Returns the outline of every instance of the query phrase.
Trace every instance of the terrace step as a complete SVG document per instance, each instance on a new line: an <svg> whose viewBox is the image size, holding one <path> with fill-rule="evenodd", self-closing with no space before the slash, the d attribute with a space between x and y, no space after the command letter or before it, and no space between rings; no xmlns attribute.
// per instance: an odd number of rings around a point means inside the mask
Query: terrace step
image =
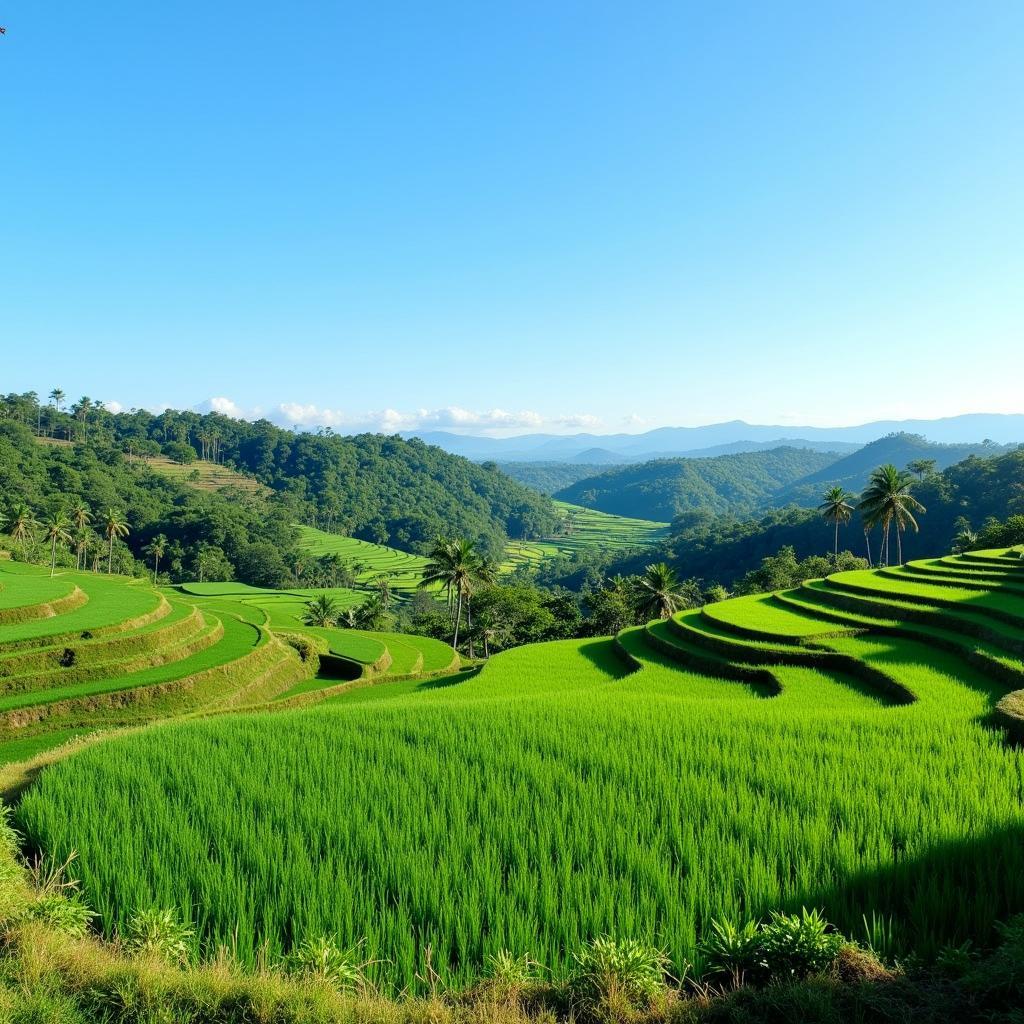
<svg viewBox="0 0 1024 1024"><path fill-rule="evenodd" d="M828 577L829 586L842 591L874 597L894 598L907 603L956 610L965 603L942 595L938 591L956 586L954 582L938 586L932 580L908 579L908 574L901 574L893 570L875 570L873 574L857 573L840 573ZM986 617L1019 628L1024 628L1024 604L1020 614L990 605L970 604L970 611L982 613ZM870 584L871 579L878 579L883 582L918 583L922 586L931 587L936 593L921 593L909 590L889 588ZM983 588L990 593L992 588ZM856 579L848 578L855 575Z"/></svg>
<svg viewBox="0 0 1024 1024"><path fill-rule="evenodd" d="M223 626L218 618L207 622L197 609L192 608L191 612L168 628L157 631L156 643L142 646L128 653L105 650L100 653L122 653L121 657L83 663L76 661L51 666L46 669L0 676L0 710L6 696L17 693L42 692L49 688L70 686L102 679L114 679L151 668L183 660L217 643L223 635Z"/></svg>
<svg viewBox="0 0 1024 1024"><path fill-rule="evenodd" d="M921 621L875 619L873 626L869 617L855 613L829 610L799 597L802 591L786 592L775 595L782 601L794 607L804 608L810 615L822 615L830 618L847 616L864 624L866 628L877 633L898 636L917 641L958 656L967 663L998 679L1007 685L1015 687L1024 684L1024 664L1001 647L988 644L974 636L958 633L948 628L952 616L937 614L936 619L942 622L942 626Z"/></svg>
<svg viewBox="0 0 1024 1024"><path fill-rule="evenodd" d="M165 615L138 629L85 640L78 633L49 645L29 648L19 647L9 651L0 643L0 689L6 677L47 670L58 670L97 664L101 662L117 660L113 655L129 658L143 652L164 646L176 639L185 639L202 626L202 617L196 606L181 604L173 606L167 603Z"/></svg>
<svg viewBox="0 0 1024 1024"><path fill-rule="evenodd" d="M45 601L22 604L16 604L0 607L0 625L18 624L35 620L55 618L87 603L88 595L75 584L65 587L66 592L55 596Z"/></svg>
<svg viewBox="0 0 1024 1024"><path fill-rule="evenodd" d="M681 664L690 670L716 678L745 683L753 688L761 697L773 697L782 693L783 687L777 677L768 668L738 663L691 642L683 636L674 632L666 620L648 623L642 635L644 641L657 652Z"/></svg>
<svg viewBox="0 0 1024 1024"><path fill-rule="evenodd" d="M813 669L839 678L850 677L866 685L889 701L900 704L911 703L916 699L914 694L893 676L848 654L830 649L825 641L775 646L732 637L716 631L706 619L684 612L668 620L670 632L692 645L707 649L727 659L749 665L793 666ZM845 629L831 633L834 638L856 636L863 629Z"/></svg>

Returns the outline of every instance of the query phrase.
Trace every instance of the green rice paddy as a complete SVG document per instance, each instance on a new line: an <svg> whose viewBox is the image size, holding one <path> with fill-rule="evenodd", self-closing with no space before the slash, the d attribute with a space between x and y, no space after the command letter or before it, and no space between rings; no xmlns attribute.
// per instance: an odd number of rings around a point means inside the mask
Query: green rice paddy
<svg viewBox="0 0 1024 1024"><path fill-rule="evenodd" d="M713 918L763 915L773 909L817 906L850 935L863 931L863 915L883 915L899 949L933 954L943 943L988 940L994 921L1024 909L1024 754L1008 743L993 709L1001 696L1024 687L1018 597L997 581L981 592L955 582L977 579L969 558L943 565L952 583L918 583L913 571L845 573L786 593L724 602L606 639L532 645L498 654L476 675L378 685L299 710L170 723L92 746L47 769L23 799L17 817L34 844L60 859L77 849L74 865L105 929L116 930L138 907L182 907L209 948L226 943L248 962L327 932L345 946L360 940L384 989L422 988L428 959L446 980L468 983L501 948L528 954L561 973L579 942L602 933L648 939L668 949L679 973Z"/></svg>
<svg viewBox="0 0 1024 1024"><path fill-rule="evenodd" d="M555 504L562 517L564 532L557 537L536 541L510 541L506 547L506 555L501 567L503 571L510 572L525 564L533 567L548 558L570 555L575 552L593 549L610 550L643 547L655 544L668 534L668 524L635 519L614 515L556 500Z"/></svg>

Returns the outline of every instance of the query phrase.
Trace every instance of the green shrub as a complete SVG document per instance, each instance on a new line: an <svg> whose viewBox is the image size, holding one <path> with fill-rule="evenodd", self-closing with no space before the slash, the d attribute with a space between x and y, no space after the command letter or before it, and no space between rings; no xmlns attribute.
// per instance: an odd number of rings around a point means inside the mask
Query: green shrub
<svg viewBox="0 0 1024 1024"><path fill-rule="evenodd" d="M176 911L172 908L153 908L137 911L131 918L123 938L126 947L131 953L155 955L170 962L182 964L189 962L192 950L193 930L179 919Z"/></svg>
<svg viewBox="0 0 1024 1024"><path fill-rule="evenodd" d="M499 986L508 987L517 987L529 984L537 980L537 971L539 964L532 960L528 954L517 956L506 950L502 950L495 954L487 957L487 970L488 978Z"/></svg>
<svg viewBox="0 0 1024 1024"><path fill-rule="evenodd" d="M320 936L306 940L294 950L289 959L289 966L294 973L324 981L339 991L354 992L367 986L364 970L367 965L358 958L358 946L343 951L330 936Z"/></svg>
<svg viewBox="0 0 1024 1024"><path fill-rule="evenodd" d="M739 926L729 921L719 922L712 920L710 932L699 948L705 959L706 967L712 975L728 977L733 987L739 988L749 978L764 971L767 966L765 961L759 922L750 920Z"/></svg>
<svg viewBox="0 0 1024 1024"><path fill-rule="evenodd" d="M775 980L795 977L799 978L824 971L833 963L845 940L825 919L820 911L803 908L799 914L785 914L773 912L769 921L761 927L761 946L770 976Z"/></svg>
<svg viewBox="0 0 1024 1024"><path fill-rule="evenodd" d="M91 921L97 916L89 907L78 891L67 893L54 890L41 892L37 898L28 905L25 915L27 919L41 922L69 936L79 937L87 934Z"/></svg>
<svg viewBox="0 0 1024 1024"><path fill-rule="evenodd" d="M636 1010L649 1003L665 990L666 973L669 961L664 952L650 945L630 939L618 940L603 936L594 939L573 955L575 969L570 979L570 989L574 1002L584 1007L594 1008L603 1004L622 1001Z"/></svg>

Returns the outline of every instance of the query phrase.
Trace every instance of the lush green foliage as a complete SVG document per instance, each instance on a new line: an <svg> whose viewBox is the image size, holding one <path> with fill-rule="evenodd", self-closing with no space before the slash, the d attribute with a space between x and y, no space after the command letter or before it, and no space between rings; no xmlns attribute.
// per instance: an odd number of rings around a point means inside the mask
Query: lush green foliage
<svg viewBox="0 0 1024 1024"><path fill-rule="evenodd" d="M452 685L406 683L355 692L321 707L267 717L253 715L169 725L90 748L47 771L21 805L20 818L35 842L59 857L76 848L83 889L112 929L137 907L189 906L202 943L233 942L243 958L254 958L262 941L283 955L327 934L344 950L365 936L370 975L391 986L419 985L430 962L442 975L468 981L503 950L526 951L564 975L572 974L572 952L598 935L623 936L669 952L679 977L713 922L789 912L762 928L762 954L794 975L813 970L824 939L800 907L820 908L849 933L860 931L869 908L889 918L898 948L937 952L946 942L986 941L994 919L1024 905L1024 756L984 724L995 702L1024 671L1009 647L1020 628L981 641L960 631L996 611L1024 625L1024 597L993 581L991 590L972 589L979 572L963 559L930 582L916 583L913 569L841 573L813 592L824 604L799 603L804 590L727 602L619 637L628 664L607 639L538 644L494 657L479 675ZM871 605L847 621L850 586L915 600L949 598L929 624L907 615L896 633ZM982 655L1002 650L1000 673ZM774 691L758 684L758 672L775 680Z"/></svg>
<svg viewBox="0 0 1024 1024"><path fill-rule="evenodd" d="M771 505L776 494L784 487L836 461L838 455L806 449L779 448L765 451L724 455L711 458L662 459L612 470L580 481L556 493L560 499L615 514L657 521L669 521L686 511L739 514L750 513Z"/></svg>

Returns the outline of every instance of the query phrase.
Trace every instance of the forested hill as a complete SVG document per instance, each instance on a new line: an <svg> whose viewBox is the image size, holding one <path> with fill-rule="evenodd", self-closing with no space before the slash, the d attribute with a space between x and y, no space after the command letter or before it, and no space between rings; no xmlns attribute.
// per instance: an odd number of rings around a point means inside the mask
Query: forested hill
<svg viewBox="0 0 1024 1024"><path fill-rule="evenodd" d="M824 489L832 485L839 485L858 493L862 490L871 472L878 466L889 463L901 468L907 467L921 477L948 468L972 456L991 457L1013 448L992 443L935 444L920 435L905 433L895 433L880 438L785 488L777 497L779 505L792 502L804 505L817 505Z"/></svg>
<svg viewBox="0 0 1024 1024"><path fill-rule="evenodd" d="M968 528L981 534L975 545L996 547L1024 543L1024 446L990 457L972 456L940 472L924 471L911 492L927 510L917 516L920 532L907 531L902 546L908 559L950 553L959 533ZM786 544L794 547L799 558L829 553L833 540L832 526L814 509L791 506L751 518L716 516L699 512L685 513L673 522L671 534L656 554L674 564L681 574L721 582L730 586ZM850 524L840 529L840 545L863 557L867 553L860 517L856 514ZM608 573L637 571L653 557L650 551L607 567ZM877 529L870 542L878 544Z"/></svg>
<svg viewBox="0 0 1024 1024"><path fill-rule="evenodd" d="M684 512L697 511L718 514L747 515L773 504L775 495L783 488L836 462L839 457L836 453L784 447L776 449L703 458L662 459L616 469L583 479L557 492L556 498L622 516L668 522Z"/></svg>
<svg viewBox="0 0 1024 1024"><path fill-rule="evenodd" d="M83 398L68 409L38 403L33 395L8 395L0 400L0 415L24 431L11 434L11 443L31 443L33 434L74 442L74 451L91 451L119 471L121 461L142 455L162 454L186 464L201 456L249 474L272 489L293 518L324 526L360 538L421 553L437 535L460 535L475 540L484 551L496 557L502 553L506 537L530 539L551 534L560 520L551 500L503 474L496 467L479 465L414 439L368 434L343 438L328 431L316 434L290 432L264 421L250 422L217 415L168 410L157 416L143 410L114 414Z"/></svg>

